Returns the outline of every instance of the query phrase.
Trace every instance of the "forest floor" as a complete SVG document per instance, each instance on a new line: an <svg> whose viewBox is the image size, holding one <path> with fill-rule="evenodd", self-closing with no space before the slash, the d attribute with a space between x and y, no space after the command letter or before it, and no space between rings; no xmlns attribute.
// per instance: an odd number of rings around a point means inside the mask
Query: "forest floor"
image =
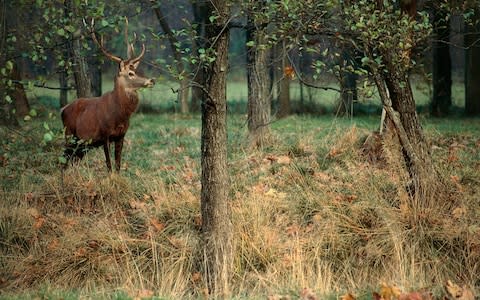
<svg viewBox="0 0 480 300"><path fill-rule="evenodd" d="M463 118L433 119L421 116L437 169L448 191L445 195L438 195L438 207L419 212L409 205L408 180L395 140L390 138L373 148L365 146L365 141L378 126L379 116L340 118L330 116L293 116L272 122L270 142L261 150L249 150L246 141L246 116L236 112L228 117L228 160L235 243L234 269L231 299L345 299L443 299L459 292L463 300L473 300L480 287L480 120ZM205 296L205 284L199 261L200 236L200 115L159 114L140 112L133 116L126 139L121 173L107 173L101 148L91 151L81 163L67 169L62 177L58 159L62 152L61 121L51 107L38 105L34 116L18 129L0 129L0 299L152 298L173 299L197 299Z"/></svg>

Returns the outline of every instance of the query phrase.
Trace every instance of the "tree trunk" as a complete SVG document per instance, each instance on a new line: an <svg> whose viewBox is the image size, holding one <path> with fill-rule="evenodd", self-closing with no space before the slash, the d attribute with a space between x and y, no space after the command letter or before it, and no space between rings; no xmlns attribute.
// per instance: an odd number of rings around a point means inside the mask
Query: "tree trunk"
<svg viewBox="0 0 480 300"><path fill-rule="evenodd" d="M60 101L59 99L60 109L68 104L68 74L66 70L60 70L59 75L60 95Z"/></svg>
<svg viewBox="0 0 480 300"><path fill-rule="evenodd" d="M465 113L470 116L480 116L480 68L478 67L480 64L480 43L478 42L480 39L480 24L476 24L475 26L466 26L466 33L464 38L464 42L466 47L465 56ZM480 9L475 9L475 18L472 22L480 21Z"/></svg>
<svg viewBox="0 0 480 300"><path fill-rule="evenodd" d="M68 48L69 55L71 59L72 65L72 69L76 86L77 98L87 98L92 96L91 87L91 81L89 75L88 69L88 65L86 61L85 56L82 52L82 45L80 41L80 37L75 38L70 34L70 38L67 44ZM72 13L76 16L76 10L75 4L73 0L66 0L64 6L65 4L65 15L68 16Z"/></svg>
<svg viewBox="0 0 480 300"><path fill-rule="evenodd" d="M15 82L9 92L10 97L14 100L15 105L16 117L22 118L28 114L30 110L30 106L27 97L23 84L19 83L22 79L20 74L22 74L18 68L19 64L16 62L13 63L13 68L11 72L11 77Z"/></svg>
<svg viewBox="0 0 480 300"><path fill-rule="evenodd" d="M290 78L284 74L285 69L289 66L287 55L285 47L285 43L282 43L282 46L278 46L276 53L276 58L279 62L277 70L278 78L277 76L278 86L278 101L279 105L278 112L278 118L286 117L291 114L290 97Z"/></svg>
<svg viewBox="0 0 480 300"><path fill-rule="evenodd" d="M448 115L452 103L451 92L452 79L451 78L451 65L450 48L448 43L450 32L450 25L445 14L440 12L443 11L438 9L434 11L434 26L435 40L432 45L433 55L433 60L432 64L433 70L433 96L431 106L431 112L433 116L440 117Z"/></svg>
<svg viewBox="0 0 480 300"><path fill-rule="evenodd" d="M350 53L352 49L342 49L342 55L343 61L341 62L340 75L340 81L341 95L340 102L338 106L337 111L338 115L345 116L353 116L353 103L357 98L357 88L356 83L357 79L357 75L351 72L350 70L353 66Z"/></svg>
<svg viewBox="0 0 480 300"><path fill-rule="evenodd" d="M224 0L213 0L208 4L209 14L218 16L213 23L208 24L206 32L208 47L211 47L216 55L215 61L206 66L205 91L205 100L202 104L202 120L201 167L202 171L201 180L202 185L201 198L202 227L203 241L203 250L205 270L209 291L213 296L227 297L230 291L229 286L232 273L233 249L232 241L233 241L230 204L228 200L229 186L229 179L227 167L227 142L226 119L227 114L226 101L226 77L228 65L229 28L225 24L229 18L229 6Z"/></svg>
<svg viewBox="0 0 480 300"><path fill-rule="evenodd" d="M7 38L8 30L13 26L9 23L10 19L6 14L10 9L5 1L1 1L0 4L0 125L7 126L18 126L18 122L14 113L14 100L9 94L9 90L11 90L12 86L8 84L10 72L13 71L7 69L8 56L10 48L7 44Z"/></svg>
<svg viewBox="0 0 480 300"><path fill-rule="evenodd" d="M270 79L268 65L269 52L265 45L265 34L264 29L260 29L256 26L250 15L247 22L247 41L254 41L254 47L247 47L247 69L248 91L248 125L250 145L254 147L262 147L269 133L269 127L271 111L270 90Z"/></svg>
<svg viewBox="0 0 480 300"><path fill-rule="evenodd" d="M410 49L399 52L380 47L384 69L374 70L374 79L378 88L384 108L395 132L398 137L405 162L406 169L410 177L410 183L407 189L411 196L411 208L416 213L413 217L416 224L426 217L426 213L436 205L441 179L435 168L431 155L430 149L422 129L416 110L416 105L413 96L408 73L411 64ZM412 17L416 14L414 10L403 11ZM407 33L407 40L411 34Z"/></svg>
<svg viewBox="0 0 480 300"><path fill-rule="evenodd" d="M100 51L96 51L98 55L94 56L91 57L88 61L88 68L90 72L91 84L91 90L92 96L98 97L102 95L102 71L100 59ZM96 50L96 47L92 48Z"/></svg>

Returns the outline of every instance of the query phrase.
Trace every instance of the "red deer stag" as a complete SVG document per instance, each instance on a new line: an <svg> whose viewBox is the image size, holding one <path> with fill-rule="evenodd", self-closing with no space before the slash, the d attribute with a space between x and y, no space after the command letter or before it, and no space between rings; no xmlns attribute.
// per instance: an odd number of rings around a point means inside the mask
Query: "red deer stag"
<svg viewBox="0 0 480 300"><path fill-rule="evenodd" d="M115 142L115 167L118 172L121 166L121 156L124 138L129 126L129 120L132 114L137 108L139 100L137 89L145 87L150 87L154 86L154 80L140 76L135 72L145 53L145 44L142 45L142 50L139 56L132 58L134 46L127 41L127 48L128 58L124 60L108 52L103 45L103 40L99 43L92 28L92 38L106 57L118 64L119 68L114 80L114 90L104 94L100 97L90 98L80 98L62 108L61 115L65 130L66 142L64 154L66 161L65 168L71 159L80 160L90 148L103 146L108 171L112 170L110 158L110 143ZM127 40L127 21L125 33Z"/></svg>

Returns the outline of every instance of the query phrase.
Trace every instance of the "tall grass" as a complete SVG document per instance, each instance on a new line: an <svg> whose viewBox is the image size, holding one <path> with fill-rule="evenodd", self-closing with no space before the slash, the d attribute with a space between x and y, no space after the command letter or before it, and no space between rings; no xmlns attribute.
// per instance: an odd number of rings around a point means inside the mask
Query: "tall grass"
<svg viewBox="0 0 480 300"><path fill-rule="evenodd" d="M353 292L361 295L366 290L376 288L382 282L399 285L406 290L427 290L443 295L442 284L449 279L475 287L480 286L480 211L478 203L480 192L480 128L478 120L427 121L426 126L436 164L449 186L449 194L438 196L438 208L426 217L422 224L413 222L406 189L408 180L401 165L402 160L393 140L386 140L380 147L381 159L371 163L362 146L366 136L377 126L377 119L370 117L347 119L301 117L295 116L273 123L271 144L253 153L245 148L245 118L237 115L229 118L229 169L231 181L230 199L233 209L235 249L232 297L241 299L264 298L274 295L298 298L305 287L323 298ZM198 260L200 247L200 120L195 116L136 114L132 120L125 147L124 163L120 174L106 172L102 150L91 151L81 163L66 170L62 182L56 160L61 151L61 140L40 148L36 143L42 136L42 120L33 121L20 132L1 129L3 166L0 170L1 185L0 220L0 286L3 292L13 297L20 290L30 290L30 296L73 290L74 296L105 297L149 297L154 295L171 299L196 299L206 295L205 278Z"/></svg>

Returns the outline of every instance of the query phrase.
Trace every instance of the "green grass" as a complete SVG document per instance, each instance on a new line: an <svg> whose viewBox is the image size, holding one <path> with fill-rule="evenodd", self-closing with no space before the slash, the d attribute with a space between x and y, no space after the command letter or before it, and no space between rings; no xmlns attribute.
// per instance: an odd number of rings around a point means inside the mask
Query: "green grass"
<svg viewBox="0 0 480 300"><path fill-rule="evenodd" d="M249 150L247 140L246 116L238 112L239 108L229 112L228 119L228 167L231 180L229 198L232 204L235 241L233 299L264 299L270 296L298 298L306 286L322 299L336 299L350 291L360 299L371 299L371 290L378 291L381 283L399 286L405 291L426 289L438 296L446 295L442 284L448 279L478 289L480 285L479 271L480 210L477 202L480 192L480 121L474 118L431 119L422 114L422 123L430 143L436 165L449 186L449 195L439 195L437 208L421 226L411 226L412 213L404 187L409 183L401 167L401 158L390 140L382 148L383 164L371 164L361 149L366 136L379 127L379 115L337 118L332 115L294 115L271 123L272 137L262 150ZM80 164L66 170L62 186L58 157L62 152L61 124L55 104L55 94L32 101L39 115L16 129L0 128L0 264L0 299L45 298L59 299L96 298L132 299L141 295L161 297L165 299L198 299L204 294L203 274L198 268L200 201L200 115L137 113L133 115L125 144L121 174L108 174L101 149L92 150ZM143 101L158 101L156 92L163 94L166 107L173 103L168 85L159 84L153 91L143 91ZM245 103L245 85L230 83L229 103ZM47 144L42 143L45 121L57 135L55 140Z"/></svg>
<svg viewBox="0 0 480 300"><path fill-rule="evenodd" d="M334 113L340 96L337 91L303 87L304 99L301 99L301 88L298 80L292 80L290 87L290 91L292 111L296 113L318 115L329 113ZM140 111L158 113L180 113L180 106L177 100L178 94L173 92L179 88L177 83L160 76L153 88L140 91ZM248 96L247 86L245 82L231 79L227 84L227 99L229 113L246 114L246 103ZM354 103L354 113L359 114L379 114L381 108L378 95L374 94L371 98L365 97L361 90L363 82L359 80L358 84L360 89L358 102ZM413 92L419 111L427 113L431 95L431 87L419 78L413 80ZM58 100L59 94L57 90L34 88L28 91L28 95L34 102L54 108L59 108ZM460 114L464 106L464 85L456 79L452 86L452 111ZM103 92L113 90L113 75L105 74L103 80ZM338 84L329 79L316 83L320 86L338 88ZM68 96L70 102L76 98L75 91L69 91ZM274 115L278 109L278 104L274 101L271 106ZM56 86L56 82L50 82L49 86Z"/></svg>

